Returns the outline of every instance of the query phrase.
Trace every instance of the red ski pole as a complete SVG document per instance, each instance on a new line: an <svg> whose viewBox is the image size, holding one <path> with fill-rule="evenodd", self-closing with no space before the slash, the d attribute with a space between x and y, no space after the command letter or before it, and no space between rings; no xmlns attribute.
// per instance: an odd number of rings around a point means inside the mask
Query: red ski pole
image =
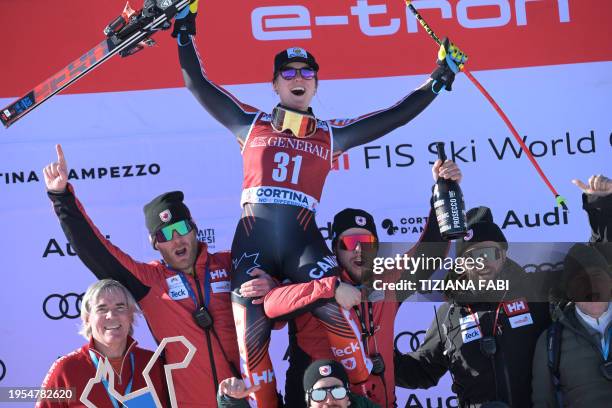
<svg viewBox="0 0 612 408"><path fill-rule="evenodd" d="M561 206L564 210L568 210L565 198L559 195L523 141L507 116L493 98L473 75L466 69L464 65L459 65L459 68L468 78L485 97L497 112L513 135L531 162L538 173L555 197L557 204ZM436 35L413 5L411 4L411 0L404 0L407 6L428 34L438 45L442 45L442 41Z"/></svg>

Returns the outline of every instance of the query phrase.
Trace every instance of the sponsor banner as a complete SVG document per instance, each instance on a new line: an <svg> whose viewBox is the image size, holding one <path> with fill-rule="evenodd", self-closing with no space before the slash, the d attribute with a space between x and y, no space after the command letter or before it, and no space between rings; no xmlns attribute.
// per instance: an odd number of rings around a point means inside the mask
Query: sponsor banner
<svg viewBox="0 0 612 408"><path fill-rule="evenodd" d="M198 237L219 252L229 248L238 221L242 168L239 147L232 136L207 114L184 88L146 91L58 96L9 129L0 140L3 157L0 169L1 246L3 250L5 276L12 289L0 298L0 307L8 311L3 318L4 336L0 336L0 380L3 386L39 385L54 360L85 343L77 334L79 296L94 279L67 242L45 194L41 169L55 158L54 143L62 143L77 195L103 234L137 260L146 261L160 257L148 241L141 207L158 193L182 189L198 227ZM464 175L462 186L467 206L489 205L509 242L574 241L588 238L589 225L581 206L580 191L568 182L573 178L587 179L591 174L610 173L611 129L606 101L612 90L607 81L612 63L595 63L489 71L477 73L507 112L559 192L568 199L569 213L554 208L554 199L491 108L463 77L458 77L452 93L442 95L413 122L372 143L347 152L329 176L316 217L325 239L330 239L332 215L346 207L359 207L373 213L381 240L399 242L416 241L428 215L432 182L431 165L436 156L429 146L438 139L447 142L447 154L459 163ZM313 109L323 118L350 118L391 105L424 81L422 76L322 82ZM433 318L433 307L425 302L402 305L396 324L396 333L425 331ZM412 392L398 390L400 407L418 402L424 406L456 406L447 379L434 389ZM277 102L267 83L228 87L240 100L269 109ZM284 386L286 332L274 333L272 355L280 389ZM522 259L518 262L534 271L552 270L560 260ZM156 348L145 323L140 319L135 336L145 348Z"/></svg>
<svg viewBox="0 0 612 408"><path fill-rule="evenodd" d="M335 79L392 76L430 73L435 67L436 45L423 30L401 0L347 0L328 2L309 0L262 0L250 1L230 9L225 0L211 0L199 4L197 39L209 75L221 84L254 83L268 82L271 78L273 57L280 50L293 46L304 47L315 55L321 65L320 78ZM414 4L438 35L451 37L470 57L468 67L472 70L481 70L601 61L612 59L612 45L592 40L611 37L612 31L607 19L612 12L612 2L597 0L413 0ZM89 3L77 0L63 0L61 8L45 0L33 0L28 10L28 30L21 28L23 6L18 0L5 0L0 21L3 43L2 82L1 97L21 96L100 42L104 37L102 31L107 24L122 12L124 0L109 0L97 4L94 14ZM128 58L113 58L67 91L71 93L120 91L184 86L176 54L176 43L166 31L153 37L159 44Z"/></svg>

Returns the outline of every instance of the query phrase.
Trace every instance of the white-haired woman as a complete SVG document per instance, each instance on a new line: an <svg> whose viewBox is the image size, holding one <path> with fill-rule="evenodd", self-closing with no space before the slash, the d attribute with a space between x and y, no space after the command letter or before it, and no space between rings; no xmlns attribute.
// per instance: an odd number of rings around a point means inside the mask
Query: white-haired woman
<svg viewBox="0 0 612 408"><path fill-rule="evenodd" d="M82 300L81 311L82 326L80 332L89 342L82 347L56 360L50 369L42 385L45 390L72 389L71 400L40 399L36 407L82 407L85 401L89 401L89 406L117 408L124 405L112 395L112 388L121 396L148 387L143 374L143 370L153 355L151 351L139 348L136 342L131 336L133 332L134 316L138 311L136 302L128 290L119 282L109 279L104 279L92 284L87 290ZM156 390L148 390L138 399L149 406L169 406L162 366L157 360L149 375ZM110 368L107 373L102 375L103 381L98 380L88 389L88 382L96 376L99 365ZM107 360L111 365L106 365Z"/></svg>

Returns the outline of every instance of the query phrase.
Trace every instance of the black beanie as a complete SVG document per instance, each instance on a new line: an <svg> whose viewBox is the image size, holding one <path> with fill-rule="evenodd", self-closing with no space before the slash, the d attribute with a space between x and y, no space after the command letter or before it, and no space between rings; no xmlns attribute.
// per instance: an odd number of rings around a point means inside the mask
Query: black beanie
<svg viewBox="0 0 612 408"><path fill-rule="evenodd" d="M332 248L335 248L338 238L342 233L351 228L363 228L369 231L378 239L376 227L373 216L364 210L358 209L346 208L334 216L332 228Z"/></svg>
<svg viewBox="0 0 612 408"><path fill-rule="evenodd" d="M174 191L159 195L150 202L144 206L143 210L145 215L146 226L150 234L153 234L161 228L167 225L183 220L190 220L191 216L188 207L183 203L184 195L182 191Z"/></svg>
<svg viewBox="0 0 612 408"><path fill-rule="evenodd" d="M489 241L499 243L506 251L508 247L506 238L498 225L494 223L491 211L488 207L480 206L469 210L466 215L468 227L468 234L464 237L456 241L456 255L459 256L465 252L473 243Z"/></svg>
<svg viewBox="0 0 612 408"><path fill-rule="evenodd" d="M304 374L303 383L304 390L307 391L311 390L315 383L321 379L331 377L341 380L343 384L348 385L349 381L348 376L342 364L330 359L321 359L323 360L318 360L309 365Z"/></svg>

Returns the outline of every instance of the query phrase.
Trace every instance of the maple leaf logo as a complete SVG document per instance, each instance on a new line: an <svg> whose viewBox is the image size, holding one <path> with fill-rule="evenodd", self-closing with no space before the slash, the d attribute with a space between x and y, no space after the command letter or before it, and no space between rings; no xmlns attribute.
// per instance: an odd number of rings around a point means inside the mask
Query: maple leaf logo
<svg viewBox="0 0 612 408"><path fill-rule="evenodd" d="M250 275L254 269L260 267L261 265L257 263L258 258L260 253L254 253L250 255L243 253L239 259L233 259L234 271L239 274L246 273L244 274Z"/></svg>

